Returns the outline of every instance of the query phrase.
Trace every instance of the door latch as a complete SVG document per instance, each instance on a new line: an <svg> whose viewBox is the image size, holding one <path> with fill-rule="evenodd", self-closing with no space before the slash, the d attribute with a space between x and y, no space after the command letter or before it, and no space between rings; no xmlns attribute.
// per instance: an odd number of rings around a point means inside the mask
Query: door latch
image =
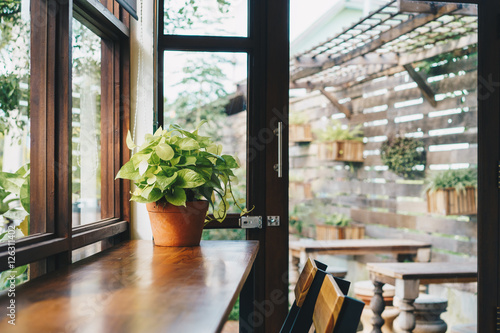
<svg viewBox="0 0 500 333"><path fill-rule="evenodd" d="M267 226L280 226L280 217L278 216L268 216L267 219Z"/></svg>
<svg viewBox="0 0 500 333"><path fill-rule="evenodd" d="M244 216L239 219L239 224L241 228L246 229L258 228L261 229L262 227L262 217L260 216Z"/></svg>

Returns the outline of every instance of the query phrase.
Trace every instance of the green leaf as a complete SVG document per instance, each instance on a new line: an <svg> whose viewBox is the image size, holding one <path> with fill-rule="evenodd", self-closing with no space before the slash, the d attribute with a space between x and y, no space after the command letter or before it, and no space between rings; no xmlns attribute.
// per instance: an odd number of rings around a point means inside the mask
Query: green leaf
<svg viewBox="0 0 500 333"><path fill-rule="evenodd" d="M115 179L121 178L123 179L136 180L140 178L141 176L134 166L133 162L131 161L130 161L125 164L122 167L117 174Z"/></svg>
<svg viewBox="0 0 500 333"><path fill-rule="evenodd" d="M20 194L20 198L21 204L24 209L28 214L30 211L30 177L27 177L24 183L21 188Z"/></svg>
<svg viewBox="0 0 500 333"><path fill-rule="evenodd" d="M157 175L156 180L156 185L163 191L176 180L177 176L177 173L174 173L173 176L169 177L162 175Z"/></svg>
<svg viewBox="0 0 500 333"><path fill-rule="evenodd" d="M197 160L195 156L185 156L187 157L181 156L181 158L180 162L176 165L177 167L186 166L192 166L196 165L196 162Z"/></svg>
<svg viewBox="0 0 500 333"><path fill-rule="evenodd" d="M4 215L3 213L3 217L9 219L13 221L16 220L24 220L26 216L30 215L23 209L13 208L5 213Z"/></svg>
<svg viewBox="0 0 500 333"><path fill-rule="evenodd" d="M141 194L141 195L143 198L148 199L150 194L154 187L155 186L148 186L144 188Z"/></svg>
<svg viewBox="0 0 500 333"><path fill-rule="evenodd" d="M166 192L165 196L166 200L170 203L176 206L186 206L186 194L184 189L177 187L175 187L171 193Z"/></svg>
<svg viewBox="0 0 500 333"><path fill-rule="evenodd" d="M133 149L137 147L137 146L133 141L131 136L130 129L127 134L126 141L126 142L128 149L132 150Z"/></svg>
<svg viewBox="0 0 500 333"><path fill-rule="evenodd" d="M149 203L149 201L143 197L139 195L140 196L132 195L130 201L134 201L140 203Z"/></svg>
<svg viewBox="0 0 500 333"><path fill-rule="evenodd" d="M151 185L155 183L157 180L157 176L153 175L149 177L148 176L147 183L147 184Z"/></svg>
<svg viewBox="0 0 500 333"><path fill-rule="evenodd" d="M233 169L234 168L239 168L239 164L236 162L235 158L229 155L222 155L222 157L225 161L228 167Z"/></svg>
<svg viewBox="0 0 500 333"><path fill-rule="evenodd" d="M181 150L195 150L200 149L200 147L199 143L195 140L191 138L181 138L177 143L177 144Z"/></svg>
<svg viewBox="0 0 500 333"><path fill-rule="evenodd" d="M194 188L203 185L206 181L203 177L203 176L196 172L192 170L188 169L183 169L179 171L178 172L177 182L177 186L181 188Z"/></svg>
<svg viewBox="0 0 500 333"><path fill-rule="evenodd" d="M163 131L161 126L155 131L154 136L161 136Z"/></svg>
<svg viewBox="0 0 500 333"><path fill-rule="evenodd" d="M167 161L171 160L174 156L174 151L171 146L165 143L160 143L156 148L156 154L163 160Z"/></svg>
<svg viewBox="0 0 500 333"><path fill-rule="evenodd" d="M147 160L144 160L140 162L139 167L139 173L141 176L144 175L149 167L149 164Z"/></svg>
<svg viewBox="0 0 500 333"><path fill-rule="evenodd" d="M136 169L138 168L140 163L144 161L148 161L151 156L151 153L135 153L130 160L133 164L134 168Z"/></svg>
<svg viewBox="0 0 500 333"><path fill-rule="evenodd" d="M170 162L172 166L176 166L179 162L181 158L181 156L179 156L172 158L170 161Z"/></svg>

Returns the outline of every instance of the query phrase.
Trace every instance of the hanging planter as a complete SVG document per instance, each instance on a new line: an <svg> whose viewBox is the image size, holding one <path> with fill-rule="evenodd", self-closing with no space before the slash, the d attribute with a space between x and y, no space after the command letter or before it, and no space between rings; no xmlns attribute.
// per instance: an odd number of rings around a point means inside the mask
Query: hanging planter
<svg viewBox="0 0 500 333"><path fill-rule="evenodd" d="M352 219L343 214L332 214L330 215L324 215L322 219L322 223L316 225L316 240L354 239L363 239L365 234L365 226L359 223L353 222Z"/></svg>
<svg viewBox="0 0 500 333"><path fill-rule="evenodd" d="M298 113L296 112L290 114L289 121L289 141L292 143L307 143L312 141L313 139L311 130L311 126L308 122L308 117L302 112Z"/></svg>
<svg viewBox="0 0 500 333"><path fill-rule="evenodd" d="M315 132L318 138L318 157L322 160L330 160L348 162L363 162L363 150L364 146L362 137L361 125L358 125L352 129L348 126L342 126L338 120L334 120L323 130Z"/></svg>
<svg viewBox="0 0 500 333"><path fill-rule="evenodd" d="M444 215L473 215L477 214L477 171L474 169L462 169L460 170L449 170L432 174L427 180L426 194L429 213Z"/></svg>
<svg viewBox="0 0 500 333"><path fill-rule="evenodd" d="M425 166L426 162L426 156L423 142L414 138L406 137L391 137L381 145L381 159L384 164L388 166L389 170L405 178L411 179L423 176L423 171L417 170L417 166L421 165Z"/></svg>

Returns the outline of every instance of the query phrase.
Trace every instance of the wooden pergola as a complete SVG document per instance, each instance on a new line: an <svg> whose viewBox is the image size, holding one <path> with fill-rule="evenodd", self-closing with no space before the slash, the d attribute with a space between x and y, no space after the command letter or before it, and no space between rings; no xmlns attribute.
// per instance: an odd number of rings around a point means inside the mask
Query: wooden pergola
<svg viewBox="0 0 500 333"><path fill-rule="evenodd" d="M477 51L477 6L461 4L425 3L402 0L394 0L370 14L335 36L304 52L293 56L290 63L290 89L304 88L311 90L319 90L334 105L350 119L351 111L324 88L331 87L335 90L341 90L379 77L393 74L406 70L421 90L424 97L434 106L436 105L433 92L426 82L415 70L415 65L419 62L446 53L453 52L455 56L463 56Z"/></svg>

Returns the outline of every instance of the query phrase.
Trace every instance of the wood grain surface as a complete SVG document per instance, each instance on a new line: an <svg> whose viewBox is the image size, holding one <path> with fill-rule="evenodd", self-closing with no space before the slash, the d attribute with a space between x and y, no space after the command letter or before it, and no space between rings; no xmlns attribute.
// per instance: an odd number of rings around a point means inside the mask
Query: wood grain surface
<svg viewBox="0 0 500 333"><path fill-rule="evenodd" d="M8 325L4 312L0 326L0 332L191 332L219 332L223 325L249 273L258 251L258 241L203 241L199 247L156 247L149 241L130 241L69 266L29 282L16 288L15 298L11 298L5 293L0 296L0 306L5 313L11 299L15 299L16 311L16 326Z"/></svg>

